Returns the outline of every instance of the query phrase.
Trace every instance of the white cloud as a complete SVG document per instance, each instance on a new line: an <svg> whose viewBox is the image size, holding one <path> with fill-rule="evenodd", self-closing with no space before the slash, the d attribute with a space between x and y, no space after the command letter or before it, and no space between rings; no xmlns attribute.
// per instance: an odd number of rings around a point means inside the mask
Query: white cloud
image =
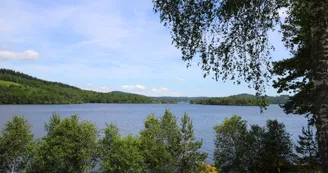
<svg viewBox="0 0 328 173"><path fill-rule="evenodd" d="M174 92L169 90L168 88L163 87L161 88L154 88L151 90L152 92L151 96L152 95L157 96L181 96L181 93L179 92Z"/></svg>
<svg viewBox="0 0 328 173"><path fill-rule="evenodd" d="M200 91L200 89L196 89L196 91Z"/></svg>
<svg viewBox="0 0 328 173"><path fill-rule="evenodd" d="M154 88L153 87L152 92L159 93L165 93L169 91L169 89L167 88Z"/></svg>
<svg viewBox="0 0 328 173"><path fill-rule="evenodd" d="M142 85L138 85L140 84L136 85L123 85L122 87L123 89L132 90L136 90L134 89L139 90L145 90L145 87Z"/></svg>
<svg viewBox="0 0 328 173"><path fill-rule="evenodd" d="M167 88L163 87L148 89L145 86L141 85L124 85L120 87L109 86L107 85L102 86L98 86L91 84L87 84L87 87L82 87L83 89L88 90L100 92L106 92L119 91L126 92L143 95L148 96L179 96L183 95L179 92L171 91Z"/></svg>
<svg viewBox="0 0 328 173"><path fill-rule="evenodd" d="M92 84L87 84L89 85L85 88L82 89L89 90L98 92L102 92L104 93L113 91L113 88L106 86L95 86Z"/></svg>
<svg viewBox="0 0 328 173"><path fill-rule="evenodd" d="M183 95L179 92L169 92L169 96L181 96Z"/></svg>
<svg viewBox="0 0 328 173"><path fill-rule="evenodd" d="M19 52L14 52L6 50L0 50L0 60L33 60L39 58L39 53L35 51L31 50L27 50L21 53Z"/></svg>

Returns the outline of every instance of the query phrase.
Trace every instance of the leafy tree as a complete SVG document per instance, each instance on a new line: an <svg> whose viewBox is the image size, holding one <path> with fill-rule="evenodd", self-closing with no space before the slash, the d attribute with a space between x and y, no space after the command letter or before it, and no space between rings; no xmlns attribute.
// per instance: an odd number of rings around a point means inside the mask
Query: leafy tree
<svg viewBox="0 0 328 173"><path fill-rule="evenodd" d="M25 169L30 155L31 150L33 147L33 135L30 130L31 126L23 117L13 116L12 121L7 122L1 134L0 143L0 172L20 172Z"/></svg>
<svg viewBox="0 0 328 173"><path fill-rule="evenodd" d="M287 172L294 168L291 162L293 158L292 143L289 135L286 131L285 126L281 123L279 123L275 120L268 120L267 123L266 128L260 127L257 125L252 125L249 131L247 128L247 122L241 119L241 117L235 115L230 118L225 119L222 124L214 126L215 131L216 133L214 159L215 165L219 170L221 172L239 172L262 173L266 173Z"/></svg>
<svg viewBox="0 0 328 173"><path fill-rule="evenodd" d="M162 132L161 133L162 130L160 126L160 120L156 117L153 115L149 115L146 119L144 123L144 129L140 132L140 136L142 143L142 149L148 171L152 173L159 172L157 173L174 172L172 171L167 169L170 165L172 162L172 157L168 152L166 149L166 145L163 141Z"/></svg>
<svg viewBox="0 0 328 173"><path fill-rule="evenodd" d="M115 173L139 173L145 171L144 159L140 149L141 149L141 142L139 138L129 135L126 137L121 137L118 132L119 132L118 128L113 124L107 124L105 131L105 137L100 141L101 147L101 161L100 165L101 165L104 172Z"/></svg>
<svg viewBox="0 0 328 173"><path fill-rule="evenodd" d="M48 133L38 144L34 152L34 156L29 167L28 172L73 172L71 173L89 172L91 168L95 166L96 156L97 158L96 152L98 132L94 124L88 121L84 121L80 122L78 116L74 115L68 118L61 120L58 115L54 114L50 119L49 123L45 124L45 129Z"/></svg>
<svg viewBox="0 0 328 173"><path fill-rule="evenodd" d="M302 168L303 167L304 167L306 171L311 171L315 172L316 171L320 171L320 160L318 148L317 139L314 134L311 126L308 125L307 128L302 127L302 135L299 136L298 144L295 148L297 153L301 155L300 156L299 160Z"/></svg>
<svg viewBox="0 0 328 173"><path fill-rule="evenodd" d="M199 151L202 145L202 142L195 139L194 134L192 122L187 114L184 114L181 120L181 127L177 123L177 118L168 110L166 110L163 116L157 119L153 114L148 116L145 122L145 129L140 132L145 161L149 172L194 172L198 171L201 164L206 158L208 155Z"/></svg>
<svg viewBox="0 0 328 173"><path fill-rule="evenodd" d="M199 64L207 76L212 71L214 79L233 80L238 84L243 80L256 90L258 95L264 94L266 83L271 78L270 70L281 77L273 84L280 92L290 91L295 93L284 107L286 112L312 115L314 119L318 133L320 154L323 161L323 171L328 173L328 113L327 109L328 101L328 40L328 0L278 0L264 1L248 0L244 1L226 0L201 0L197 1L177 0L153 0L155 12L159 13L162 23L171 29L173 43L182 53L182 59L189 62L197 55L201 60ZM280 26L286 48L290 51L292 57L275 63L273 70L271 66L271 52L273 48L268 39L268 32L274 30L277 25ZM279 14L283 10L288 11L284 22Z"/></svg>
<svg viewBox="0 0 328 173"><path fill-rule="evenodd" d="M245 145L246 138L247 134L247 123L238 116L234 115L230 118L225 118L222 124L214 126L214 129L216 133L215 143L214 160L215 166L218 168L219 172L247 172L247 163L246 161L248 157L246 151L248 150L247 145Z"/></svg>

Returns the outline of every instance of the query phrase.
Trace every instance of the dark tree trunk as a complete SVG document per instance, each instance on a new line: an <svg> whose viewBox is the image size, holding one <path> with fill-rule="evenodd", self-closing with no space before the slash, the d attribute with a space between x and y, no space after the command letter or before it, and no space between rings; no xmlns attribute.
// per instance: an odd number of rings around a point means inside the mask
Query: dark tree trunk
<svg viewBox="0 0 328 173"><path fill-rule="evenodd" d="M313 81L315 88L315 105L313 111L313 115L316 123L316 127L318 132L319 144L319 150L321 155L321 159L324 173L328 173L328 0L309 0L309 6L311 17L311 59L315 62L313 68L314 75L313 77Z"/></svg>

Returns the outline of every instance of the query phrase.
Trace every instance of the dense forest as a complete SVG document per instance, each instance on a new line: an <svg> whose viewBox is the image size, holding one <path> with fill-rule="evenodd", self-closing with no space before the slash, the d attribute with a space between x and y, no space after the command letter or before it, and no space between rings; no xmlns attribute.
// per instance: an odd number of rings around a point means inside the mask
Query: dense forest
<svg viewBox="0 0 328 173"><path fill-rule="evenodd" d="M12 120L7 122L0 133L0 172L16 172L37 173L54 172L77 173L87 172L108 173L210 173L229 173L233 172L254 173L270 173L315 172L322 173L317 140L314 127L303 128L297 144L293 144L284 124L274 120L268 120L265 126L250 125L235 114L214 127L215 134L213 159L214 165L206 163L207 153L201 151L202 145L202 140L196 138L192 120L186 113L178 118L167 109L162 116L148 115L144 122L144 126L137 135L121 136L118 126L109 122L104 129L97 129L97 125L82 119L75 115L62 119L58 114L54 113L49 121L45 123L44 128L46 135L36 140L31 131L31 124L22 117L13 116Z"/></svg>
<svg viewBox="0 0 328 173"><path fill-rule="evenodd" d="M194 104L213 105L228 105L247 106L267 106L270 104L283 104L288 100L289 96L285 95L275 97L257 98L256 96L248 94L240 94L238 95L226 97L221 97L205 98L197 100L190 100L190 104Z"/></svg>
<svg viewBox="0 0 328 173"><path fill-rule="evenodd" d="M56 82L51 82L43 80L38 79L22 73L11 70L5 69L0 69L0 104L64 104L87 103L152 103L156 102L152 98L140 95L135 94L123 93L119 92L105 93L83 90L72 86Z"/></svg>

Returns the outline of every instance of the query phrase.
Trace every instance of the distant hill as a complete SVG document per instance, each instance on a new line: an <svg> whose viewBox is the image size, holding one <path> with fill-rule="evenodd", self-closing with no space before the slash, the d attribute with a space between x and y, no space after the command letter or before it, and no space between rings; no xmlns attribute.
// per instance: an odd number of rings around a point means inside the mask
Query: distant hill
<svg viewBox="0 0 328 173"><path fill-rule="evenodd" d="M52 82L43 80L18 72L12 70L4 69L0 69L0 104L65 104L88 103L156 103L152 98L140 95L120 92L117 91L109 93L103 93L91 91L83 90L79 88L65 84L57 82Z"/></svg>
<svg viewBox="0 0 328 173"><path fill-rule="evenodd" d="M93 91L83 90L77 87L57 82L51 82L33 77L26 74L7 69L0 69L0 104L67 104L90 103L163 103L167 104L184 102L188 103L192 101L210 98L211 97L169 97L171 96L163 97L152 97L119 91L114 91L107 93L102 93ZM283 95L281 96L273 97L271 96L267 97L268 103L273 104L284 104L288 99L289 95ZM256 98L256 96L249 94L240 94L229 97Z"/></svg>

